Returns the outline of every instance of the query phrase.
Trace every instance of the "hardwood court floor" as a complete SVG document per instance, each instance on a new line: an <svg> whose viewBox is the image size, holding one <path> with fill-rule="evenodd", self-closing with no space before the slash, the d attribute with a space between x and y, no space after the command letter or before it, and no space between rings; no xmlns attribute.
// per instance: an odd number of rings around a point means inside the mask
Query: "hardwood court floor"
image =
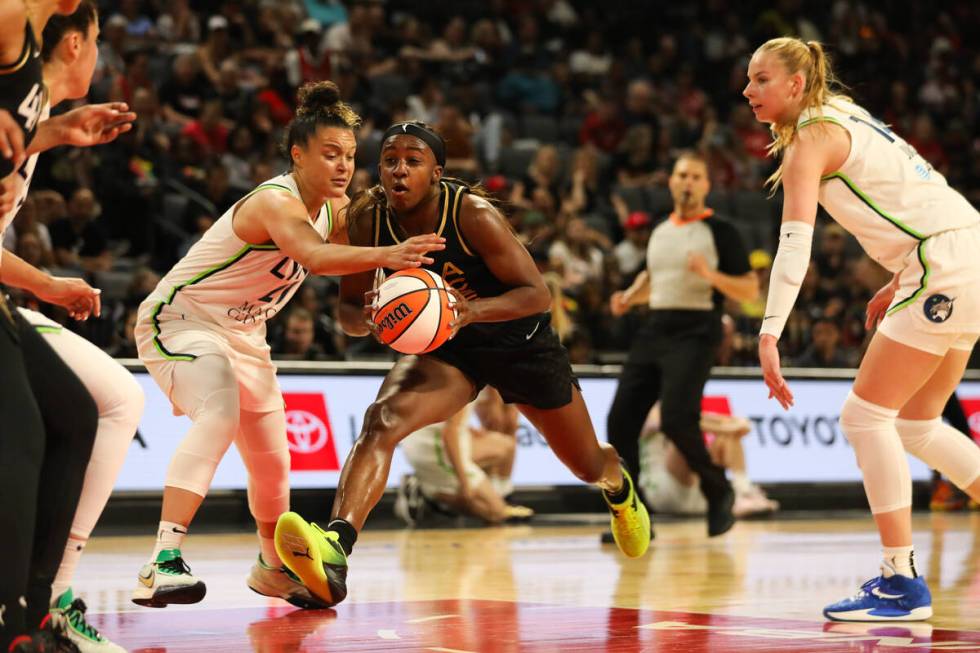
<svg viewBox="0 0 980 653"><path fill-rule="evenodd" d="M92 622L128 650L142 653L229 652L410 651L504 653L523 651L658 651L677 653L688 651L980 651L980 514L916 516L917 559L932 588L936 616L929 624L826 624L819 613L823 605L853 593L861 582L875 573L879 549L870 518L740 522L728 536L708 541L702 520L658 525L651 552L639 560L627 560L612 546L599 544L599 525L567 527L529 526L482 529L366 531L351 560L350 597L334 610L305 612L249 592L243 581L257 552L253 535L191 535L183 551L195 574L208 582L208 594L202 604L155 610L133 606L128 595L152 544L152 536L95 538L82 558L75 584L76 594L88 601Z"/></svg>

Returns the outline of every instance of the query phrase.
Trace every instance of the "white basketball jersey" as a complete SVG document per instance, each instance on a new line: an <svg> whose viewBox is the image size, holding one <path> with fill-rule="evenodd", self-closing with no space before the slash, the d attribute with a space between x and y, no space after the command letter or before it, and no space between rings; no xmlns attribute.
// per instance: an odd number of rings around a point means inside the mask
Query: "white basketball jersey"
<svg viewBox="0 0 980 653"><path fill-rule="evenodd" d="M255 245L244 242L235 234L232 224L233 216L240 200L223 215L167 274L143 303L141 313L148 309L155 331L159 334L160 325L172 320L189 319L243 334L264 334L265 321L280 312L309 273L298 262L283 254L274 243ZM287 173L260 184L247 197L257 192L286 192L301 198L292 174ZM322 207L312 225L326 242L331 231L333 218L329 201Z"/></svg>
<svg viewBox="0 0 980 653"><path fill-rule="evenodd" d="M851 140L850 154L838 171L822 178L818 201L836 221L856 238L871 257L893 273L903 268L903 258L929 237L938 233L980 223L980 215L963 196L949 186L944 178L905 141L861 107L850 102L835 99L819 108L809 109L802 114L798 124L800 128L822 121L832 122L847 130Z"/></svg>
<svg viewBox="0 0 980 653"><path fill-rule="evenodd" d="M35 167L40 153L36 153L29 156L15 173L18 185L17 196L13 208L0 218L0 240L7 229L13 221L26 200ZM38 120L39 124L50 117L50 105L48 93L45 87L41 111ZM4 249L0 246L0 258Z"/></svg>

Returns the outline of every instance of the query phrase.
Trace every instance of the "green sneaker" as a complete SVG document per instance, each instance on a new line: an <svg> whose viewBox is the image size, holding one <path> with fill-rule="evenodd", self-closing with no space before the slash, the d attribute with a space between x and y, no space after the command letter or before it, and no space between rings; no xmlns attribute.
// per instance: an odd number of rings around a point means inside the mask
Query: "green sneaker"
<svg viewBox="0 0 980 653"><path fill-rule="evenodd" d="M284 565L278 568L267 565L259 553L258 559L251 569L247 582L248 587L258 594L276 598L280 598L297 607L305 609L321 609L331 607L314 597L295 574Z"/></svg>
<svg viewBox="0 0 980 653"><path fill-rule="evenodd" d="M279 517L275 531L275 544L277 552L287 568L295 574L312 595L329 606L336 605L345 599L347 594L346 579L348 567L346 554L339 543L337 532L325 531L315 524L308 523L296 513L288 512Z"/></svg>
<svg viewBox="0 0 980 653"><path fill-rule="evenodd" d="M80 653L126 653L125 649L102 636L97 629L88 623L85 616L87 607L82 599L73 597L73 589L69 588L53 601L53 605L50 611L52 626L56 632L73 643Z"/></svg>
<svg viewBox="0 0 980 653"><path fill-rule="evenodd" d="M132 594L132 602L147 607L165 607L170 604L188 604L200 602L206 594L206 586L202 581L192 575L189 566L184 562L179 549L166 549L159 553L156 560L143 566L138 575L137 585Z"/></svg>
<svg viewBox="0 0 980 653"><path fill-rule="evenodd" d="M613 537L620 550L627 556L633 558L642 556L648 549L651 539L651 524L649 514L643 502L638 499L633 481L628 472L623 468L623 474L625 481L629 486L629 494L624 502L617 504L611 503L607 494L602 492L611 514L611 528Z"/></svg>

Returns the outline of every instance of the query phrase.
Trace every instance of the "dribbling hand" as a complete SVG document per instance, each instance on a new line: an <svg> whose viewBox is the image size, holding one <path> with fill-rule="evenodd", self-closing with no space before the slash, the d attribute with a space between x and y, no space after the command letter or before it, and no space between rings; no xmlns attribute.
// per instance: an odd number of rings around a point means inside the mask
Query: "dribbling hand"
<svg viewBox="0 0 980 653"><path fill-rule="evenodd" d="M769 398L775 398L787 411L794 403L793 395L781 373L780 358L776 338L769 334L762 334L759 340L759 356L764 380L769 390Z"/></svg>
<svg viewBox="0 0 980 653"><path fill-rule="evenodd" d="M475 316L470 303L465 297L454 288L447 285L447 290L454 299L454 306L456 313L456 317L450 324L451 332L450 339L454 338L460 329L474 321Z"/></svg>
<svg viewBox="0 0 980 653"><path fill-rule="evenodd" d="M384 248L385 252L382 257L382 267L397 270L409 268L417 268L423 265L430 265L434 262L432 258L425 256L426 253L445 249L445 239L435 234L426 234L412 237L397 245Z"/></svg>
<svg viewBox="0 0 980 653"><path fill-rule="evenodd" d="M379 291L374 289L364 293L364 300L363 313L365 323L376 341L384 345L380 337L379 329L373 318L375 312L377 312Z"/></svg>

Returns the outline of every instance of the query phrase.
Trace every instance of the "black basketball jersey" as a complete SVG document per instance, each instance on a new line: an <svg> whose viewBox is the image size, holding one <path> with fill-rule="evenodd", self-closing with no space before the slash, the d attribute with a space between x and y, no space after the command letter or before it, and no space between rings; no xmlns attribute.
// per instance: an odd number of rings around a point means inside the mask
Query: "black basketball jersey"
<svg viewBox="0 0 980 653"><path fill-rule="evenodd" d="M469 300L498 296L512 289L496 278L483 259L471 249L459 227L459 216L462 200L468 189L464 186L442 181L438 209L439 218L436 234L446 239L444 250L430 252L426 255L434 259L434 263L425 267L443 277L446 282ZM406 240L407 236L390 211L376 208L374 218L374 246L390 246ZM385 269L386 274L392 274L392 270Z"/></svg>
<svg viewBox="0 0 980 653"><path fill-rule="evenodd" d="M44 95L40 50L31 25L27 20L25 28L24 46L16 61L10 64L0 65L0 108L5 109L15 120L23 131L25 148L33 138L42 110ZM5 177L13 170L11 160L0 158L0 177Z"/></svg>

